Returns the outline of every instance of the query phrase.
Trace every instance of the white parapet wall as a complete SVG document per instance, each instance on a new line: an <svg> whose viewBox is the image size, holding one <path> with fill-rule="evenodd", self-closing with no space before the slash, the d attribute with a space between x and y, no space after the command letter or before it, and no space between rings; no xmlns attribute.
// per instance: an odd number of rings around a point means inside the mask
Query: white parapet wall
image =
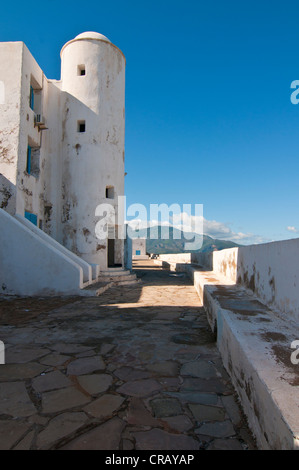
<svg viewBox="0 0 299 470"><path fill-rule="evenodd" d="M176 254L160 254L158 259L169 263L190 263L191 261L191 254L189 253L180 253Z"/></svg>
<svg viewBox="0 0 299 470"><path fill-rule="evenodd" d="M205 253L191 253L159 255L159 260L169 263L170 266L176 263L188 263L197 264L208 271L212 271L217 275L223 276L227 280L245 287L249 289L268 306L278 311L281 315L299 323L299 239L295 239L240 247Z"/></svg>
<svg viewBox="0 0 299 470"><path fill-rule="evenodd" d="M204 307L212 330L217 338L217 345L222 357L223 363L231 378L237 392L249 425L256 438L258 448L263 449L284 450L299 449L299 364L293 359L294 351L293 343L298 342L299 294L297 282L299 273L299 239L228 249L206 253L191 254L191 262L175 263L175 259L184 259L178 255L167 255L167 261L158 260L162 265L167 264L168 269L186 272L192 280Z"/></svg>
<svg viewBox="0 0 299 470"><path fill-rule="evenodd" d="M289 240L222 250L217 252L213 252L213 271L222 275L236 283L245 286L254 292L256 296L269 306L277 310L280 314L299 323L299 239Z"/></svg>
<svg viewBox="0 0 299 470"><path fill-rule="evenodd" d="M77 295L84 286L83 279L83 270L81 266L41 237L28 227L0 208L0 293L10 295L30 296L41 295Z"/></svg>

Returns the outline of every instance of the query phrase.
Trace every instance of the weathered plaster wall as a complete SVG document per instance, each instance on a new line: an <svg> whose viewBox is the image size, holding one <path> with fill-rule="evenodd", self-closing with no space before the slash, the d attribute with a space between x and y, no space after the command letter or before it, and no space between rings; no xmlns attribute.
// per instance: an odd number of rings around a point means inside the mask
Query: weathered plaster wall
<svg viewBox="0 0 299 470"><path fill-rule="evenodd" d="M43 100L42 107L46 122L47 129L42 132L41 159L41 187L40 200L42 213L43 225L43 230L62 244L62 239L60 230L62 197L61 191L62 173L61 150L62 127L61 124L61 100L60 81L44 79Z"/></svg>
<svg viewBox="0 0 299 470"><path fill-rule="evenodd" d="M281 314L286 315L299 322L299 278L298 270L299 262L299 239L289 240L222 250L213 252L213 271L222 275L229 279L250 289L263 301L268 305L278 310Z"/></svg>
<svg viewBox="0 0 299 470"><path fill-rule="evenodd" d="M132 253L133 259L147 258L146 251L146 239L138 238L134 238L132 241ZM135 252L139 251L140 253L138 254Z"/></svg>
<svg viewBox="0 0 299 470"><path fill-rule="evenodd" d="M41 133L34 124L34 119L35 113L30 107L30 86L40 90L43 88L43 73L25 45L23 45L22 64L21 91L20 125L19 134L19 148L17 166L17 179L16 183L17 189L16 214L24 215L25 210L36 214L41 220L42 211L40 205L39 195L41 192L39 173L33 174L28 174L26 170L27 156L27 148L29 144L33 148L40 148L41 144Z"/></svg>
<svg viewBox="0 0 299 470"><path fill-rule="evenodd" d="M0 103L0 127L1 131L0 136L0 208L5 209L8 213L14 214L16 209L16 192L17 170L17 164L19 148L19 132L21 105L21 80L22 66L23 42L10 42L8 43L0 43L0 54L1 58L0 65L0 81L2 84L2 99Z"/></svg>
<svg viewBox="0 0 299 470"><path fill-rule="evenodd" d="M62 69L61 73L62 85L62 166L62 242L70 249L91 263L99 264L105 268L107 264L107 239L98 240L95 233L95 226L99 219L95 214L96 208L100 203L108 203L113 206L117 218L117 197L124 195L124 112L125 62L122 52L108 41L80 39L67 42L62 51ZM115 261L123 264L123 243L115 240ZM114 190L113 198L106 198L106 186L112 186ZM85 132L78 132L78 121L85 121ZM78 65L85 65L85 76L78 75Z"/></svg>
<svg viewBox="0 0 299 470"><path fill-rule="evenodd" d="M57 239L57 223L59 223L59 209L61 196L57 188L61 172L59 167L60 155L59 151L61 128L59 124L60 111L59 106L59 88L47 80L37 63L25 45L21 42L14 43L0 43L0 79L5 85L5 101L0 107L0 207L12 214L18 213L23 217L25 211L34 213L45 232ZM31 84L39 95L36 99L39 112L45 116L48 126L48 130L40 131L35 124L35 110L31 110L29 97ZM38 157L35 170L29 175L26 170L28 144L33 148L32 153L37 152ZM51 224L50 215L55 222Z"/></svg>
<svg viewBox="0 0 299 470"><path fill-rule="evenodd" d="M58 241L90 263L101 265L102 270L107 267L107 239L100 240L96 237L95 228L99 218L95 213L97 205L108 202L114 209L116 236L120 229L118 225L118 196L124 196L125 59L121 51L103 36L96 33L83 33L63 47L61 55L62 63L61 80L48 80L23 42L11 43L0 43L0 130L0 206L12 214L24 215L25 211L36 214L38 226ZM120 264L124 262L124 242L116 239L114 246L114 262ZM35 124L35 117L37 113L45 117L46 130L41 131ZM32 149L32 170L29 174L26 170L28 144ZM35 95L34 110L30 105L30 86L34 87ZM78 121L85 121L86 129L84 133L78 133ZM85 75L78 74L78 66L85 66ZM113 188L112 196L106 194L106 187Z"/></svg>
<svg viewBox="0 0 299 470"><path fill-rule="evenodd" d="M237 282L242 284L252 289L254 293L266 303L276 308L281 313L299 321L299 275L298 271L299 261L299 239L289 240L238 248L237 275Z"/></svg>

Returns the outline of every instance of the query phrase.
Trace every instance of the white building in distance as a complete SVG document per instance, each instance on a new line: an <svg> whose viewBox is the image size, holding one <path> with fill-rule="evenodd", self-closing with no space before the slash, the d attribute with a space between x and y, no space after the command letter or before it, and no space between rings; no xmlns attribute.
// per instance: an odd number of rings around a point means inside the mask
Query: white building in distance
<svg viewBox="0 0 299 470"><path fill-rule="evenodd" d="M2 237L10 238L11 231L17 237L14 243L22 245L22 250L28 250L24 233L25 228L51 246L53 238L57 243L54 248L59 251L63 247L77 257L74 262L91 266L94 281L100 271L106 271L112 267L124 267L124 240L117 237L123 227L117 225L118 207L118 196L124 196L124 143L125 121L125 58L122 52L103 35L93 32L85 32L66 43L61 50L61 80L52 80L47 78L23 42L10 42L0 43L0 206L0 223L2 227L6 226L6 235L3 230ZM109 228L110 238L97 239L95 229L99 218L96 214L96 206L107 203L114 207L116 219ZM0 275L0 292L16 292L13 280L4 275L4 269L14 271L11 252L15 247L0 256L2 271ZM23 274L24 263L32 264L29 257L17 260ZM31 252L32 261L38 255Z"/></svg>

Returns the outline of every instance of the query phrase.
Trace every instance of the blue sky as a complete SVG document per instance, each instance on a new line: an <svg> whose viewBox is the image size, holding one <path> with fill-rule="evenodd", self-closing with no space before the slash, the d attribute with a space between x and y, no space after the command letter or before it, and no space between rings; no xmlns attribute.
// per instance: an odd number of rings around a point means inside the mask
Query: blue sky
<svg viewBox="0 0 299 470"><path fill-rule="evenodd" d="M135 203L145 204L148 209L151 203L203 204L206 234L232 240L245 244L299 237L299 105L291 104L291 82L299 79L299 1L231 1L171 0L134 1L52 1L43 2L11 2L2 7L0 22L0 41L24 41L48 78L60 78L60 50L64 43L84 31L96 31L105 35L122 50L126 57L126 187L127 205Z"/></svg>

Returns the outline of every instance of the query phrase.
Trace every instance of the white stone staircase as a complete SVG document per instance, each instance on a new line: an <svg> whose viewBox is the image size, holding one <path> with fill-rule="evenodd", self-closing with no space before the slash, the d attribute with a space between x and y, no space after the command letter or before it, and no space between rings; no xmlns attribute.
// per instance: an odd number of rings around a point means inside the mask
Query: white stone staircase
<svg viewBox="0 0 299 470"><path fill-rule="evenodd" d="M98 282L85 288L81 290L81 295L92 296L99 296L108 289L112 287L119 286L133 286L138 284L142 281L135 276L137 275L132 272L121 267L112 267L114 268L109 268L105 271L100 271L100 274L98 278Z"/></svg>

